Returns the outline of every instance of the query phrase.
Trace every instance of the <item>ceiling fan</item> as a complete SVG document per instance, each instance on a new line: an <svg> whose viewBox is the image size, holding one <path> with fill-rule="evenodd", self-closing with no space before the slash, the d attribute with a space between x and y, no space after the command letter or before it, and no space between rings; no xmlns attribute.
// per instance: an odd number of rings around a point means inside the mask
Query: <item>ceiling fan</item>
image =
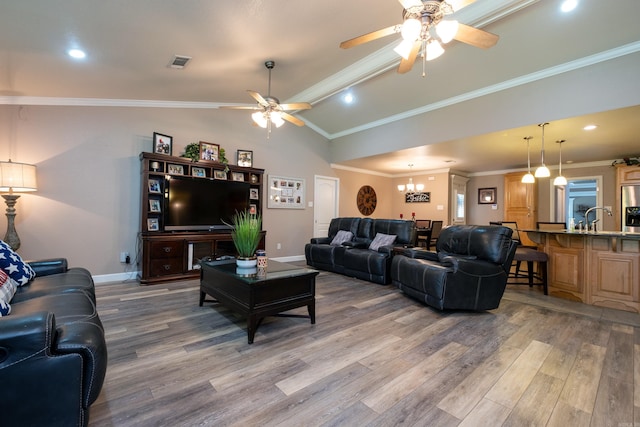
<svg viewBox="0 0 640 427"><path fill-rule="evenodd" d="M495 45L499 39L497 35L460 23L455 20L444 20L445 17L476 1L474 0L398 0L403 7L403 23L362 35L342 42L339 47L346 49L394 34L400 33L402 37L401 43L393 50L402 57L397 72L406 73L411 70L418 54L422 53L423 63L423 78L425 74L425 62L439 57L444 51L442 45L454 39L473 46L486 49Z"/></svg>
<svg viewBox="0 0 640 427"><path fill-rule="evenodd" d="M270 135L272 124L278 127L283 125L285 120L298 126L304 126L305 122L286 112L290 111L309 109L313 107L308 103L304 102L281 104L279 100L270 94L271 86L271 71L276 64L272 59L265 62L265 66L269 71L269 78L268 93L266 97L257 92L252 90L247 90L250 96L257 100L257 105L249 106L222 106L219 108L232 109L241 109L256 110L252 115L253 121L259 126L268 130Z"/></svg>

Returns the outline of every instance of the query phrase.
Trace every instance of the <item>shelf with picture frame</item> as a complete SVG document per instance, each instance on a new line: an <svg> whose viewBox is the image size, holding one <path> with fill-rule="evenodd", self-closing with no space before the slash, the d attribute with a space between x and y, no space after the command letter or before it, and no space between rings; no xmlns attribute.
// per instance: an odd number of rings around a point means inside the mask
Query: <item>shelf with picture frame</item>
<svg viewBox="0 0 640 427"><path fill-rule="evenodd" d="M199 160L195 162L188 158L170 156L165 154L144 152L140 154L141 168L141 221L140 225L142 245L140 283L145 284L161 283L163 281L197 277L200 271L194 268L190 255L191 247L197 246L198 250L194 250L200 257L200 252L213 251L207 256L223 255L234 248L225 246L221 242L231 243L231 236L229 232L213 231L165 231L163 221L163 208L167 179L179 175L201 178L231 181L235 180L249 183L249 193L250 211L261 214L263 209L263 196L264 170L252 167L234 165L208 160ZM261 244L263 249L265 244L263 239Z"/></svg>

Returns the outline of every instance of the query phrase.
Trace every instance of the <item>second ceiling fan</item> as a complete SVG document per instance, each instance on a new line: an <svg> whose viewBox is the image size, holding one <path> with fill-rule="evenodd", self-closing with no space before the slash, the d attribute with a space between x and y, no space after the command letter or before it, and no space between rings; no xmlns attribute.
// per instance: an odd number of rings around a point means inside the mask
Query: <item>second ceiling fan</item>
<svg viewBox="0 0 640 427"><path fill-rule="evenodd" d="M460 23L455 20L444 20L446 16L474 2L476 0L452 0L448 2L444 0L398 0L403 7L403 23L362 35L342 42L339 47L346 49L356 46L394 34L400 33L403 39L394 51L402 57L398 70L399 73L406 73L411 70L419 52L423 57L423 62L437 58L444 52L442 45L452 40L456 40L473 46L486 49L495 45L499 39L497 35Z"/></svg>
<svg viewBox="0 0 640 427"><path fill-rule="evenodd" d="M219 108L232 109L243 109L256 110L252 115L253 120L259 127L266 128L270 134L272 124L278 127L282 126L285 120L298 126L305 126L304 122L290 114L286 111L292 111L308 109L312 108L311 104L304 102L281 104L279 100L270 94L271 86L271 71L275 65L275 61L269 60L265 62L265 66L269 71L269 79L267 96L263 96L258 92L251 90L246 91L257 101L257 105L251 106L223 106Z"/></svg>

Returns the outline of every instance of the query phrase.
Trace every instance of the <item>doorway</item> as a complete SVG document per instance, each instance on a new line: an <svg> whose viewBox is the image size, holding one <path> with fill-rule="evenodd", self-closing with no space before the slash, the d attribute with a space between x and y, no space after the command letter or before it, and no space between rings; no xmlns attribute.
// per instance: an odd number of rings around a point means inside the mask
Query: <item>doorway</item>
<svg viewBox="0 0 640 427"><path fill-rule="evenodd" d="M331 219L338 217L339 211L339 178L320 176L316 175L314 179L314 218L313 237L324 237L328 236L328 231Z"/></svg>
<svg viewBox="0 0 640 427"><path fill-rule="evenodd" d="M553 221L569 224L572 217L577 225L581 221L586 224L584 215L589 208L597 206L602 206L602 195L600 189L602 185L602 176L596 176L594 177L585 177L567 178L567 185L563 187L561 186L554 186L552 182L550 183L552 196L551 217ZM595 217L590 216L590 221L596 218L600 219L600 213L598 210Z"/></svg>

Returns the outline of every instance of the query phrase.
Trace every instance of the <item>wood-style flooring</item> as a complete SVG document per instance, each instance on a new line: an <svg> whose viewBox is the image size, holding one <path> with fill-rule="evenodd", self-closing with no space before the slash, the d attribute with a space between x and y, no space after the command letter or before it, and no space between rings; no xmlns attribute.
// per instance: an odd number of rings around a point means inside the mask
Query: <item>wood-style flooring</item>
<svg viewBox="0 0 640 427"><path fill-rule="evenodd" d="M97 285L99 314L105 326L110 362L102 393L91 409L89 426L511 426L604 426L631 427L640 423L640 326L639 315L592 307L546 296L537 288L510 286L498 309L488 312L438 312L407 297L392 286L382 286L322 271L317 279L316 325L311 325L307 318L267 317L257 331L254 344L248 345L244 320L216 304L198 307L199 282L195 280L141 287L134 282ZM306 307L292 311L306 315Z"/></svg>

